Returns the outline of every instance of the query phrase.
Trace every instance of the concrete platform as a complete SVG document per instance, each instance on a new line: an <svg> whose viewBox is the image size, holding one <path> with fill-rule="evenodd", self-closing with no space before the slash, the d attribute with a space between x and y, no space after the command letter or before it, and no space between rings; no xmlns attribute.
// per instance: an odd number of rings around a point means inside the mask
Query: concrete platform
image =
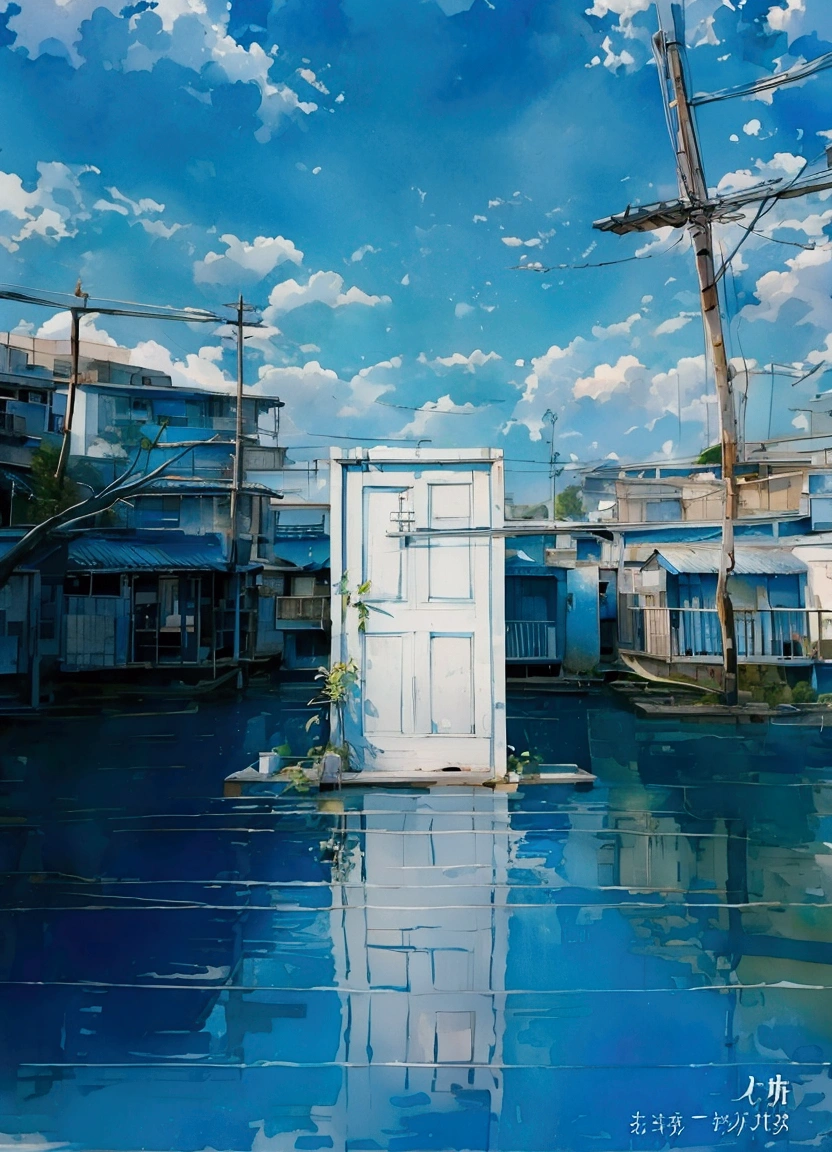
<svg viewBox="0 0 832 1152"><path fill-rule="evenodd" d="M341 789L366 788L427 788L443 786L485 787L513 792L519 786L550 784L592 786L597 779L595 775L574 765L559 765L541 765L538 772L520 774L510 773L497 777L491 772L469 770L432 772L425 770L408 773L373 771L347 772L341 776ZM248 767L225 777L223 794L227 797L237 797L245 794L258 785L269 787L269 794L278 795L291 786L291 780L281 773L263 774L253 767ZM310 791L318 791L317 784L310 784Z"/></svg>

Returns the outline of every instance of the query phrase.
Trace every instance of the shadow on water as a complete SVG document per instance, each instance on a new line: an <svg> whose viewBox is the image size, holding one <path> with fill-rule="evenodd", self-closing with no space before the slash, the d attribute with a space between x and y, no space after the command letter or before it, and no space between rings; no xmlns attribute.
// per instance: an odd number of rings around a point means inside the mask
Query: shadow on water
<svg viewBox="0 0 832 1152"><path fill-rule="evenodd" d="M509 742L550 762L576 762L599 775L592 792L521 783L514 793L464 787L221 798L221 779L270 743L303 739L304 701L298 693L257 697L177 714L38 721L0 735L3 905L0 917L0 1146L177 1150L486 1150L524 1152L724 1147L825 1147L831 1128L830 1040L832 1020L832 794L826 733L766 724L732 725L642 721L603 695L561 698L525 692L509 703Z"/></svg>

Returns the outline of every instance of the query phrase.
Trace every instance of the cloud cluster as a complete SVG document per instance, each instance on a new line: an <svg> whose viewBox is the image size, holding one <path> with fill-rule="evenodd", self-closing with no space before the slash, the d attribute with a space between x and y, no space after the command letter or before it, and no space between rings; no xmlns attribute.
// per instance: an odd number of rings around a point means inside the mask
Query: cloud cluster
<svg viewBox="0 0 832 1152"><path fill-rule="evenodd" d="M264 319L269 323L276 322L277 318L306 305L320 303L334 309L354 304L372 307L392 302L388 296L368 294L356 286L352 286L345 290L343 277L332 271L320 271L312 274L304 285L292 278L277 284L270 293L268 306L264 312Z"/></svg>
<svg viewBox="0 0 832 1152"><path fill-rule="evenodd" d="M224 234L219 238L226 248L225 252L209 251L202 260L196 261L194 265L194 280L198 283L233 285L245 281L259 281L266 277L277 267L287 261L300 266L304 254L290 241L281 236L271 237L259 236L249 243L232 234Z"/></svg>
<svg viewBox="0 0 832 1152"><path fill-rule="evenodd" d="M40 0L35 4L22 3L7 24L16 37L16 46L35 58L45 52L63 56L77 68L88 59L99 59L107 68L125 71L149 71L164 59L194 72L199 78L199 86L192 91L198 98L220 84L249 83L256 85L261 95L257 114L261 124L255 135L259 142L267 142L285 117L315 113L319 104L302 99L286 82L273 78L277 45L268 52L255 40L246 47L229 33L230 7L219 0L158 0L153 4L124 7L120 0ZM317 80L312 72L301 77L308 83ZM318 82L311 85L324 95L327 89Z"/></svg>
<svg viewBox="0 0 832 1152"><path fill-rule="evenodd" d="M15 173L0 171L0 244L9 252L16 252L24 241L36 236L55 242L77 235L79 222L90 218L90 211L85 207L80 178L87 173L100 174L98 169L89 165L67 165L62 163L41 161L37 165L38 178L34 191L27 191L20 176Z"/></svg>
<svg viewBox="0 0 832 1152"><path fill-rule="evenodd" d="M468 356L457 351L446 357L437 357L432 360L428 359L424 352L419 355L418 362L429 366L435 371L460 367L472 375L476 370L491 362L501 361L502 357L495 350L485 354L481 349L474 349Z"/></svg>

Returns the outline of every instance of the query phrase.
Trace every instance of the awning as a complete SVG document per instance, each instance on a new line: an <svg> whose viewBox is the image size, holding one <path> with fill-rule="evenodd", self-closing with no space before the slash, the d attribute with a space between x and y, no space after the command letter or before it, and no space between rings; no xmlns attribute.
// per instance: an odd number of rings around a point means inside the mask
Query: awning
<svg viewBox="0 0 832 1152"><path fill-rule="evenodd" d="M759 546L737 545L735 549L735 563L733 575L764 575L803 574L808 571L807 564L788 549ZM663 546L653 551L647 563L655 557L661 567L673 574L719 574L721 549L716 544Z"/></svg>

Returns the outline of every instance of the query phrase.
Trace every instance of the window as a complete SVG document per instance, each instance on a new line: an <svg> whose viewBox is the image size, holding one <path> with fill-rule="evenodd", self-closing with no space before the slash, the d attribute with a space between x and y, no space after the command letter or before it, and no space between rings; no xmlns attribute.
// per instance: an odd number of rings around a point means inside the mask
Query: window
<svg viewBox="0 0 832 1152"><path fill-rule="evenodd" d="M121 597L121 575L118 573L93 573L91 576L91 590L90 594L93 596L108 596Z"/></svg>
<svg viewBox="0 0 832 1152"><path fill-rule="evenodd" d="M295 649L297 658L320 657L328 656L330 651L330 638L329 633L319 629L311 629L294 632Z"/></svg>
<svg viewBox="0 0 832 1152"><path fill-rule="evenodd" d="M47 402L47 393L43 391L35 391L31 390L26 393L21 393L20 399L33 404L41 404L45 405Z"/></svg>
<svg viewBox="0 0 832 1152"><path fill-rule="evenodd" d="M147 496L138 499L136 503L137 522L141 527L158 528L180 527L180 498L176 496Z"/></svg>
<svg viewBox="0 0 832 1152"><path fill-rule="evenodd" d="M291 595L297 597L309 597L314 595L315 591L315 576L292 577L292 588Z"/></svg>
<svg viewBox="0 0 832 1152"><path fill-rule="evenodd" d="M64 590L67 595L82 596L106 596L121 597L121 575L117 573L88 573L78 573L67 576L64 583Z"/></svg>

